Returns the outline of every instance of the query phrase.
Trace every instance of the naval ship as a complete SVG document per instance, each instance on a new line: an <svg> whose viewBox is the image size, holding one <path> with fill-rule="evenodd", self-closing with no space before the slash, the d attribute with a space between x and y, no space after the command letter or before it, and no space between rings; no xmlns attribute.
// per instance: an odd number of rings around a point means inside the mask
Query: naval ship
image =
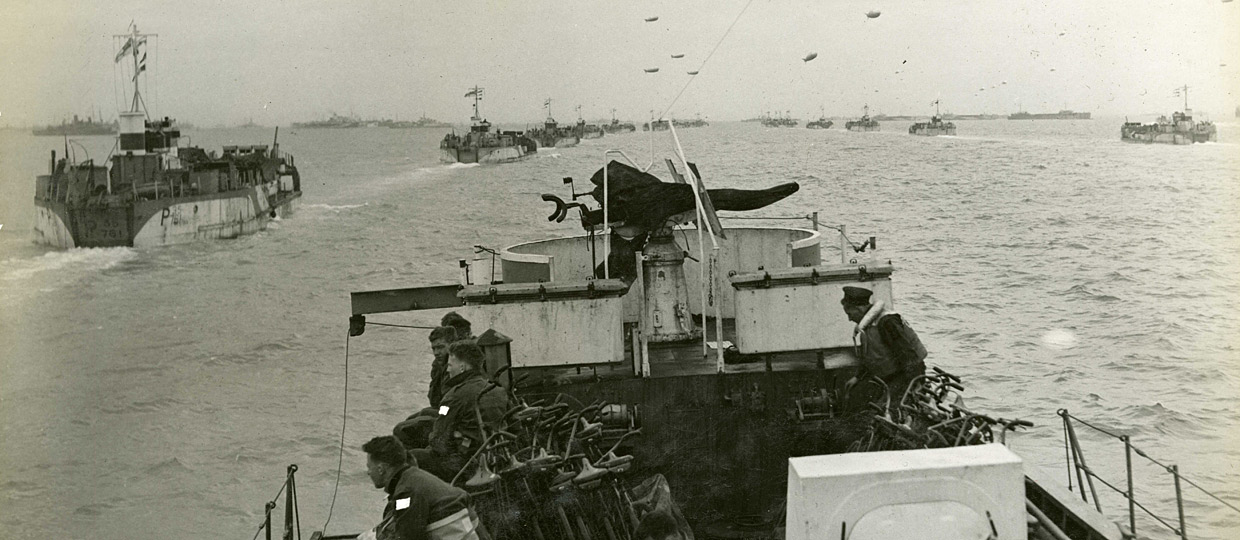
<svg viewBox="0 0 1240 540"><path fill-rule="evenodd" d="M705 127L709 125L707 121L701 118L700 114L695 116L695 118L688 120L681 120L673 119L672 122L674 126L688 128Z"/></svg>
<svg viewBox="0 0 1240 540"><path fill-rule="evenodd" d="M880 131L881 129L879 122L869 117L868 110L868 103L863 108L864 112L862 117L856 120L850 120L846 122L845 126L848 131L862 132L875 131Z"/></svg>
<svg viewBox="0 0 1240 540"><path fill-rule="evenodd" d="M580 114L581 105L574 107L578 114L578 119L573 128L573 133L580 139L591 139L600 138L605 135L605 131L600 125L594 124L587 124Z"/></svg>
<svg viewBox="0 0 1240 540"><path fill-rule="evenodd" d="M537 127L527 131L527 135L538 143L538 147L551 148L563 148L575 146L580 142L580 138L573 126L560 127L551 114L551 99L547 98L543 104L547 111L547 116L541 127Z"/></svg>
<svg viewBox="0 0 1240 540"><path fill-rule="evenodd" d="M1010 120L1042 120L1046 119L1065 120L1086 120L1091 119L1091 112L1076 112L1072 110L1065 109L1054 113L1030 113L1023 111L1010 114L1007 118Z"/></svg>
<svg viewBox="0 0 1240 540"><path fill-rule="evenodd" d="M760 118L760 123L765 127L796 127L799 122L797 119L791 118L790 111L786 111L783 115L772 115L768 114L764 115Z"/></svg>
<svg viewBox="0 0 1240 540"><path fill-rule="evenodd" d="M505 163L524 159L537 152L538 143L523 132L515 131L491 131L491 124L479 115L479 103L484 89L476 86L464 95L474 99L470 131L463 135L457 135L454 131L446 135L440 142L440 161L448 163Z"/></svg>
<svg viewBox="0 0 1240 540"><path fill-rule="evenodd" d="M818 119L807 123L805 128L812 129L829 129L834 125L832 120L826 118L824 110L820 106L820 115Z"/></svg>
<svg viewBox="0 0 1240 540"><path fill-rule="evenodd" d="M642 127L643 131L668 131L670 123L667 119L659 119L652 122L643 123Z"/></svg>
<svg viewBox="0 0 1240 540"><path fill-rule="evenodd" d="M1194 143L1217 142L1217 128L1211 121L1194 122L1192 109L1188 108L1188 85L1176 90L1177 95L1183 91L1184 101L1184 112L1174 112L1169 120L1166 116L1160 116L1154 123L1146 124L1125 121L1121 128L1121 140L1127 142L1150 143L1181 145L1189 145Z"/></svg>
<svg viewBox="0 0 1240 540"><path fill-rule="evenodd" d="M452 309L479 328L490 391L507 393L512 407L483 439L451 483L469 491L479 519L493 538L586 539L704 538L713 539L928 538L1122 540L1137 536L1131 468L1125 489L1106 482L1130 501L1126 524L1104 517L1095 487L1104 480L1087 466L1076 429L1101 429L1061 409L1073 488L1065 489L1006 445L1006 434L1032 425L1017 419L994 418L964 406L962 377L934 368L896 392L877 379L854 380L859 368L857 333L896 308L895 265L878 251L876 237L854 243L841 225L828 237L813 213L810 226L723 227L718 211L743 212L775 205L799 191L795 182L760 189L706 189L704 171L686 160L672 126L674 146L662 179L618 150L607 151L588 181L594 189L580 194L569 176L570 199L551 193L540 196L555 207L547 220L579 219L584 233L508 245L480 265L460 259L461 281L352 293L348 339L363 339L370 317L429 310L434 317ZM839 305L846 286L870 290L873 304L858 323L847 318ZM284 480L284 539L300 535L293 464ZM1178 535L1186 530L1178 488L1179 525L1158 519ZM280 495L265 505L268 535ZM1153 460L1122 436L1124 451ZM358 537L317 531L311 540Z"/></svg>
<svg viewBox="0 0 1240 540"><path fill-rule="evenodd" d="M211 239L231 238L264 230L270 221L292 213L301 194L300 179L293 156L279 150L278 129L271 145L225 146L220 154L182 143L180 128L172 118L152 119L147 116L138 83L146 74L145 55L138 54L152 34L140 34L135 26L130 34L117 36L124 44L115 57L118 63L131 55L134 87L130 110L120 113L118 144L108 163L100 166L91 159L72 161L66 140L65 156L59 159L52 151L48 173L35 179L35 242L58 248L131 246L149 247Z"/></svg>
<svg viewBox="0 0 1240 540"><path fill-rule="evenodd" d="M635 132L637 127L631 122L621 122L616 119L615 114L615 109L611 109L612 117L610 123L603 125L602 128L606 133L613 134Z"/></svg>
<svg viewBox="0 0 1240 540"><path fill-rule="evenodd" d="M935 100L933 104L936 106L936 112L931 118L929 122L919 122L914 124L909 127L909 134L915 135L926 136L956 135L956 129L954 123L950 122L944 122L939 112L939 100Z"/></svg>
<svg viewBox="0 0 1240 540"><path fill-rule="evenodd" d="M71 121L64 121L60 124L36 127L32 129L32 134L36 136L78 136L113 135L117 133L118 125L116 121L109 123L103 122L101 118L97 121L88 115L84 120L75 114Z"/></svg>

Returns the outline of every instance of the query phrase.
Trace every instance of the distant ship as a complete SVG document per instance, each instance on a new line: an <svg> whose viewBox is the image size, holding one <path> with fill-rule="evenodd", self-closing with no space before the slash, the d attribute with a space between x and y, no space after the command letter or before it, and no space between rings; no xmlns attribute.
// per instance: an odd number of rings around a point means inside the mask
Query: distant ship
<svg viewBox="0 0 1240 540"><path fill-rule="evenodd" d="M668 120L664 119L659 119L661 120L656 120L652 123L643 123L642 127L643 131L651 131L652 129L655 131L664 131L669 129L669 124Z"/></svg>
<svg viewBox="0 0 1240 540"><path fill-rule="evenodd" d="M411 121L381 120L377 123L381 127L386 127L396 129L423 128L439 128L452 127L450 123L441 122L423 115L419 119Z"/></svg>
<svg viewBox="0 0 1240 540"><path fill-rule="evenodd" d="M812 129L829 129L833 126L833 122L825 117L825 114L820 107L820 117L816 120L807 123L805 128Z"/></svg>
<svg viewBox="0 0 1240 540"><path fill-rule="evenodd" d="M630 122L619 122L615 117L615 109L611 109L612 117L610 124L605 124L602 128L606 133L615 134L617 133L632 132L636 131L636 126Z"/></svg>
<svg viewBox="0 0 1240 540"><path fill-rule="evenodd" d="M537 152L538 144L520 131L498 131L494 133L490 132L491 124L480 116L477 103L481 97L483 89L475 86L464 97L474 97L474 113L471 119L470 131L464 135L458 135L454 132L445 135L440 144L440 160L449 163L504 163L523 159Z"/></svg>
<svg viewBox="0 0 1240 540"><path fill-rule="evenodd" d="M941 115L944 120L988 120L1003 119L1007 116L999 114L954 114L949 113Z"/></svg>
<svg viewBox="0 0 1240 540"><path fill-rule="evenodd" d="M868 114L868 104L863 107L864 112L862 117L860 119L847 121L845 125L847 130L851 131L860 132L879 131L881 130L879 122L870 118Z"/></svg>
<svg viewBox="0 0 1240 540"><path fill-rule="evenodd" d="M579 139L592 139L604 137L605 132L601 126L594 124L587 124L581 116L580 111L580 105L576 107L578 114L578 120L573 130Z"/></svg>
<svg viewBox="0 0 1240 540"><path fill-rule="evenodd" d="M1091 119L1091 113L1087 112L1077 112L1065 109L1055 113L1030 113L1022 111L1008 115L1008 120L1038 120L1047 119L1070 120L1087 120Z"/></svg>
<svg viewBox="0 0 1240 540"><path fill-rule="evenodd" d="M795 127L799 124L799 120L790 117L790 112L785 112L782 116L769 114L763 115L760 119L761 124L765 127Z"/></svg>
<svg viewBox="0 0 1240 540"><path fill-rule="evenodd" d="M527 135L538 143L539 147L546 147L563 148L575 146L579 143L580 138L574 131L574 127L560 127L551 114L551 99L547 98L544 104L547 110L547 116L542 126L528 131Z"/></svg>
<svg viewBox="0 0 1240 540"><path fill-rule="evenodd" d="M707 121L703 120L700 116L696 116L694 119L688 120L679 120L673 119L672 122L674 126L679 127L693 128L700 127L705 127L709 125Z"/></svg>
<svg viewBox="0 0 1240 540"><path fill-rule="evenodd" d="M1177 94L1182 90L1184 94L1185 102L1184 112L1174 112L1170 120L1161 115L1154 124L1142 124L1138 122L1125 122L1121 127L1121 140L1127 142L1155 143L1164 144L1186 145L1202 142L1217 142L1217 133L1216 126L1210 121L1193 122L1192 110L1188 107L1187 98L1188 86L1177 89Z"/></svg>
<svg viewBox="0 0 1240 540"><path fill-rule="evenodd" d="M36 211L34 228L35 242L59 248L128 246L149 247L211 239L232 238L261 231L273 220L292 212L301 194L299 175L292 156L281 152L278 145L225 146L220 156L197 147L180 144L180 129L172 118L148 119L139 92L139 81L146 68L141 49L154 34L140 34L134 26L131 34L114 37L125 39L116 57L117 63L132 54L134 89L131 110L120 113L118 142L109 164L96 165L93 159L74 161L68 154L58 160L53 150L47 175L37 176L34 200Z"/></svg>
<svg viewBox="0 0 1240 540"><path fill-rule="evenodd" d="M357 118L338 115L334 113L326 120L293 123L291 127L298 128L351 128L364 127L367 123Z"/></svg>
<svg viewBox="0 0 1240 540"><path fill-rule="evenodd" d="M65 121L58 125L51 125L36 127L31 132L37 136L77 136L112 135L116 133L118 128L118 122L104 123L101 119L97 121L88 116L85 120L81 119L75 114L71 122Z"/></svg>
<svg viewBox="0 0 1240 540"><path fill-rule="evenodd" d="M956 135L956 128L954 124L950 122L944 122L939 112L939 100L935 100L936 112L931 118L929 122L918 122L909 127L909 133L913 135L927 136Z"/></svg>

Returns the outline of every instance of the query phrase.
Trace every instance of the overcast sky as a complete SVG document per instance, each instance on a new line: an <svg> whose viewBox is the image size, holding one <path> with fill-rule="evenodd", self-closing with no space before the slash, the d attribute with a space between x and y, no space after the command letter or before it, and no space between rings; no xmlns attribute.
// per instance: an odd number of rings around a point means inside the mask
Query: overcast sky
<svg viewBox="0 0 1240 540"><path fill-rule="evenodd" d="M828 115L857 115L867 102L872 113L925 114L939 97L945 110L960 113L1044 112L1066 108L1106 115L1166 114L1183 106L1172 90L1187 83L1192 108L1226 121L1240 102L1240 3L1217 0L983 0L752 0L674 1L337 1L197 0L190 2L124 0L87 2L2 0L0 4L0 126L46 123L98 109L112 119L124 102L124 66L114 65L115 34L123 34L132 19L142 32L159 34L148 47L147 101L153 112L202 125L254 123L271 125L325 118L330 112L373 118L412 119L424 114L445 121L467 123L472 102L462 96L474 84L484 87L483 114L496 123L532 123L543 119L546 97L560 121L574 120L578 104L586 118L618 117L638 121L668 108L687 82L693 79L668 116L734 120L784 110L804 119L824 107ZM806 63L801 58L813 51L820 56Z"/></svg>

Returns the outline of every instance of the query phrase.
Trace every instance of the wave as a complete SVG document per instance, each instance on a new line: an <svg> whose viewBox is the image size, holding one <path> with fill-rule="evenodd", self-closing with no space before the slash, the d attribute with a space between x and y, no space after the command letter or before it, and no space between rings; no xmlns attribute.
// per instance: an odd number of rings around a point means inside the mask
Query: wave
<svg viewBox="0 0 1240 540"><path fill-rule="evenodd" d="M431 171L439 169L459 169L479 167L481 165L478 163L452 163L450 164L441 165L440 167L418 169L424 171Z"/></svg>
<svg viewBox="0 0 1240 540"><path fill-rule="evenodd" d="M138 257L138 252L132 248L124 247L113 247L109 248L78 248L62 251L52 251L33 258L10 258L0 263L0 280L20 280L29 278L45 272L63 270L88 272L108 269Z"/></svg>
<svg viewBox="0 0 1240 540"><path fill-rule="evenodd" d="M343 210L350 210L369 206L369 203L365 203L348 205L334 205L317 203L315 204L309 204L302 207L304 209L310 209L334 211L338 213Z"/></svg>
<svg viewBox="0 0 1240 540"><path fill-rule="evenodd" d="M158 412L180 408L186 402L173 398L165 397L150 400L140 401L136 401L120 406L100 407L99 410L105 413L116 414Z"/></svg>

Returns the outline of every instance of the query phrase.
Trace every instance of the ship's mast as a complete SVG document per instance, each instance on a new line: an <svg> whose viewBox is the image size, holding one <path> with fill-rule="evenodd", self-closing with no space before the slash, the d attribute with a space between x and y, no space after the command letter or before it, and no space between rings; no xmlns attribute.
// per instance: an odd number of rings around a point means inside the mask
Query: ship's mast
<svg viewBox="0 0 1240 540"><path fill-rule="evenodd" d="M936 111L935 116L939 118L940 114L939 109L940 101L941 100L937 99L932 103L936 106Z"/></svg>
<svg viewBox="0 0 1240 540"><path fill-rule="evenodd" d="M481 121L479 110L479 104L478 104L484 89L475 85L464 97L474 97L474 106L473 104L474 112L473 117L471 120L475 122Z"/></svg>
<svg viewBox="0 0 1240 540"><path fill-rule="evenodd" d="M551 112L551 98L547 98L544 104L547 110L547 117L549 121L553 118Z"/></svg>
<svg viewBox="0 0 1240 540"><path fill-rule="evenodd" d="M146 54L141 50L151 36L158 38L158 34L141 34L135 24L131 26L130 34L115 35L112 37L124 40L115 60L118 64L127 53L131 56L133 64L133 96L129 112L145 112L145 104L141 97L139 82L140 75L146 70Z"/></svg>

